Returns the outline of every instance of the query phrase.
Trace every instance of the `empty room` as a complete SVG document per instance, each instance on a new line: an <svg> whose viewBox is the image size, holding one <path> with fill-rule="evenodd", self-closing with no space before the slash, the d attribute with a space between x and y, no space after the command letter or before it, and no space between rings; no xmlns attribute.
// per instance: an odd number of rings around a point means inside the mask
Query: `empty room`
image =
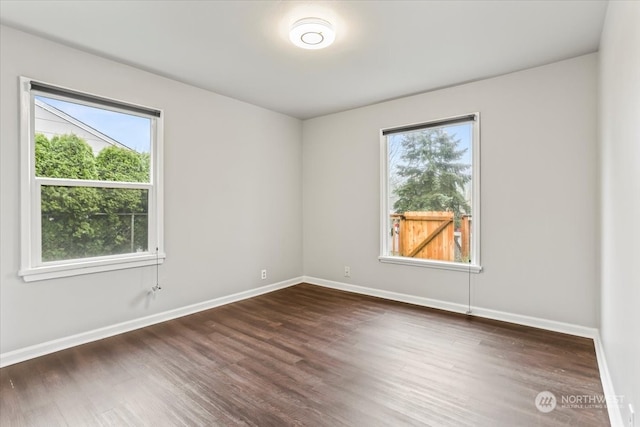
<svg viewBox="0 0 640 427"><path fill-rule="evenodd" d="M593 426L640 427L640 149L640 2L631 0L389 1L34 1L0 0L0 426Z"/></svg>

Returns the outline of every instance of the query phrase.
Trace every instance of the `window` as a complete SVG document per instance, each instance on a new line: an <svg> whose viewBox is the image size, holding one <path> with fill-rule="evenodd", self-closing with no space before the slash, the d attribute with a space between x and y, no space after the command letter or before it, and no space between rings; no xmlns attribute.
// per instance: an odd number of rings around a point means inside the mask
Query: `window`
<svg viewBox="0 0 640 427"><path fill-rule="evenodd" d="M162 236L162 111L78 92L21 77L22 114L21 155L21 227L22 243L20 276L29 281L156 264L164 259Z"/></svg>
<svg viewBox="0 0 640 427"><path fill-rule="evenodd" d="M381 130L381 261L400 264L406 264L475 272L481 272L479 250L479 226L480 222L479 201L479 113L411 125Z"/></svg>

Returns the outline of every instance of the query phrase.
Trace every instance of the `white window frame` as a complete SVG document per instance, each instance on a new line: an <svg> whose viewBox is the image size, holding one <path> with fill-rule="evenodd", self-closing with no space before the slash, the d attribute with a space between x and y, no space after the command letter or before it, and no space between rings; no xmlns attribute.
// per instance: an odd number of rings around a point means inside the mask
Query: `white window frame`
<svg viewBox="0 0 640 427"><path fill-rule="evenodd" d="M477 112L463 115L455 116L381 129L380 134L380 213L380 254L378 258L380 262L386 263L433 268L474 273L479 273L483 270L480 261L480 218L481 214L480 193L480 114ZM389 201L389 172L388 139L384 132L394 129L406 129L426 127L432 127L438 123L445 123L474 115L472 137L472 199L473 219L471 223L471 236L470 247L472 256L469 263L454 262L395 256L389 254L389 214L390 210Z"/></svg>
<svg viewBox="0 0 640 427"><path fill-rule="evenodd" d="M20 76L21 117L20 150L21 204L21 267L18 274L27 282L159 264L165 260L163 229L163 110L147 107L75 90ZM158 116L148 116L151 120L151 162L150 179L148 183L80 180L36 177L35 170L35 98L36 94L68 101L72 98L75 102L90 106L131 114L132 109L154 111ZM41 231L41 185L79 186L83 187L144 189L149 191L148 234L148 251L140 253L132 253L46 262L42 262ZM32 83L56 89L68 95L58 96L32 89ZM81 98L74 98L74 94Z"/></svg>

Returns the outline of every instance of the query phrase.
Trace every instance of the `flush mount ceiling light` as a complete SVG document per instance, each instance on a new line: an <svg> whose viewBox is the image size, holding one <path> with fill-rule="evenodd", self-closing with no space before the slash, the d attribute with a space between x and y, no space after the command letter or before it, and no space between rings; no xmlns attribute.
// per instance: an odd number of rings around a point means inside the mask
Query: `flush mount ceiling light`
<svg viewBox="0 0 640 427"><path fill-rule="evenodd" d="M290 41L297 46L306 49L322 49L332 44L335 39L335 33L332 24L320 18L306 18L296 21L292 26L289 35Z"/></svg>

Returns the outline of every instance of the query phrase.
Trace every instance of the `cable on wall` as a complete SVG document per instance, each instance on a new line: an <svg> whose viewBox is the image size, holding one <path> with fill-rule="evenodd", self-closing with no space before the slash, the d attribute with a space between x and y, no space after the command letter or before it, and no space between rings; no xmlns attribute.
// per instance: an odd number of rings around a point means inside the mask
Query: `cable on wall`
<svg viewBox="0 0 640 427"><path fill-rule="evenodd" d="M466 312L467 315L472 315L471 302L471 261L469 261L468 272L468 308Z"/></svg>
<svg viewBox="0 0 640 427"><path fill-rule="evenodd" d="M159 284L159 249L160 248L156 247L156 284L151 289L152 293L154 293L154 294L158 291L162 289L162 288Z"/></svg>

